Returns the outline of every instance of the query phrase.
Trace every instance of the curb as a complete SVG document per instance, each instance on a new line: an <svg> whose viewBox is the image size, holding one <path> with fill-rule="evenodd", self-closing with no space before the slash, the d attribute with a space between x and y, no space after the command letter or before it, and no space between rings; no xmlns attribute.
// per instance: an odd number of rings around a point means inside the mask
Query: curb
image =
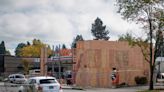
<svg viewBox="0 0 164 92"><path fill-rule="evenodd" d="M85 90L82 88L73 88L71 89L78 90Z"/></svg>
<svg viewBox="0 0 164 92"><path fill-rule="evenodd" d="M85 90L83 88L79 87L75 87L67 86L63 86L62 89L67 89L80 90Z"/></svg>
<svg viewBox="0 0 164 92"><path fill-rule="evenodd" d="M72 90L70 89L75 90L85 90L82 88L61 88L64 89L69 89Z"/></svg>

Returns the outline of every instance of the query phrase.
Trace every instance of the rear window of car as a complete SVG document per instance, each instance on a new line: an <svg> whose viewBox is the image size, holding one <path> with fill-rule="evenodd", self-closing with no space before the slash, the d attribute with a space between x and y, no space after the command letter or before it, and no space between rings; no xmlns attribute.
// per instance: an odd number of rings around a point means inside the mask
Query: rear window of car
<svg viewBox="0 0 164 92"><path fill-rule="evenodd" d="M41 79L40 82L40 84L47 84L56 83L56 80L54 79Z"/></svg>
<svg viewBox="0 0 164 92"><path fill-rule="evenodd" d="M15 78L24 78L24 76L20 75L16 75Z"/></svg>

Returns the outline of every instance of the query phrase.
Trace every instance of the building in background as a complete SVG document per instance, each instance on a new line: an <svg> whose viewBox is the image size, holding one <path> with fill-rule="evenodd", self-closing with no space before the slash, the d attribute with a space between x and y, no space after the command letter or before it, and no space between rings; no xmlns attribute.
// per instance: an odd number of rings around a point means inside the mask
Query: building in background
<svg viewBox="0 0 164 92"><path fill-rule="evenodd" d="M18 67L22 64L21 62L22 58L14 57L16 56L6 55L0 55L0 72L1 76L5 75L3 76L9 76L7 75L15 73L20 73L24 71Z"/></svg>
<svg viewBox="0 0 164 92"><path fill-rule="evenodd" d="M40 69L40 58L33 58L17 57L9 55L0 55L0 75L2 75L7 76L11 74L18 73L24 74L24 69L23 69L24 67L23 62L24 60L28 61L29 65L30 65L29 68L31 70L36 70ZM56 78L60 77L59 76L59 63L60 61L61 75L62 75L65 73L63 72L72 71L72 57L71 50L69 49L67 50L61 50L61 54L60 57L56 56L55 57L47 58L47 62L46 63L47 67L47 71L51 71Z"/></svg>

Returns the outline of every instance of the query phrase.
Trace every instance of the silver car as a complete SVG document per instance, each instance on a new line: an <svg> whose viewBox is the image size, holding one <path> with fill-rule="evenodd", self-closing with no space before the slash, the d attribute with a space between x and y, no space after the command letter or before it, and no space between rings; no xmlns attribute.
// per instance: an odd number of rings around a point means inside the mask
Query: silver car
<svg viewBox="0 0 164 92"><path fill-rule="evenodd" d="M45 76L38 76L40 77L35 77L29 78L26 85L23 85L19 87L19 92L63 92L63 91L60 84L59 83L56 79L57 78Z"/></svg>

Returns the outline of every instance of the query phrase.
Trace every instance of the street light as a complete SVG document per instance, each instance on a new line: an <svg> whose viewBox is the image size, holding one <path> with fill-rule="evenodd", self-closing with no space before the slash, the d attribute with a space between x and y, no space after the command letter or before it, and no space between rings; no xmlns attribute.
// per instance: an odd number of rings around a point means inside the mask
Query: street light
<svg viewBox="0 0 164 92"><path fill-rule="evenodd" d="M59 64L58 68L59 72L59 82L62 82L60 81L61 77L61 68L60 55L60 45L59 43L58 54L58 60L59 58L58 63L59 61L58 65Z"/></svg>

